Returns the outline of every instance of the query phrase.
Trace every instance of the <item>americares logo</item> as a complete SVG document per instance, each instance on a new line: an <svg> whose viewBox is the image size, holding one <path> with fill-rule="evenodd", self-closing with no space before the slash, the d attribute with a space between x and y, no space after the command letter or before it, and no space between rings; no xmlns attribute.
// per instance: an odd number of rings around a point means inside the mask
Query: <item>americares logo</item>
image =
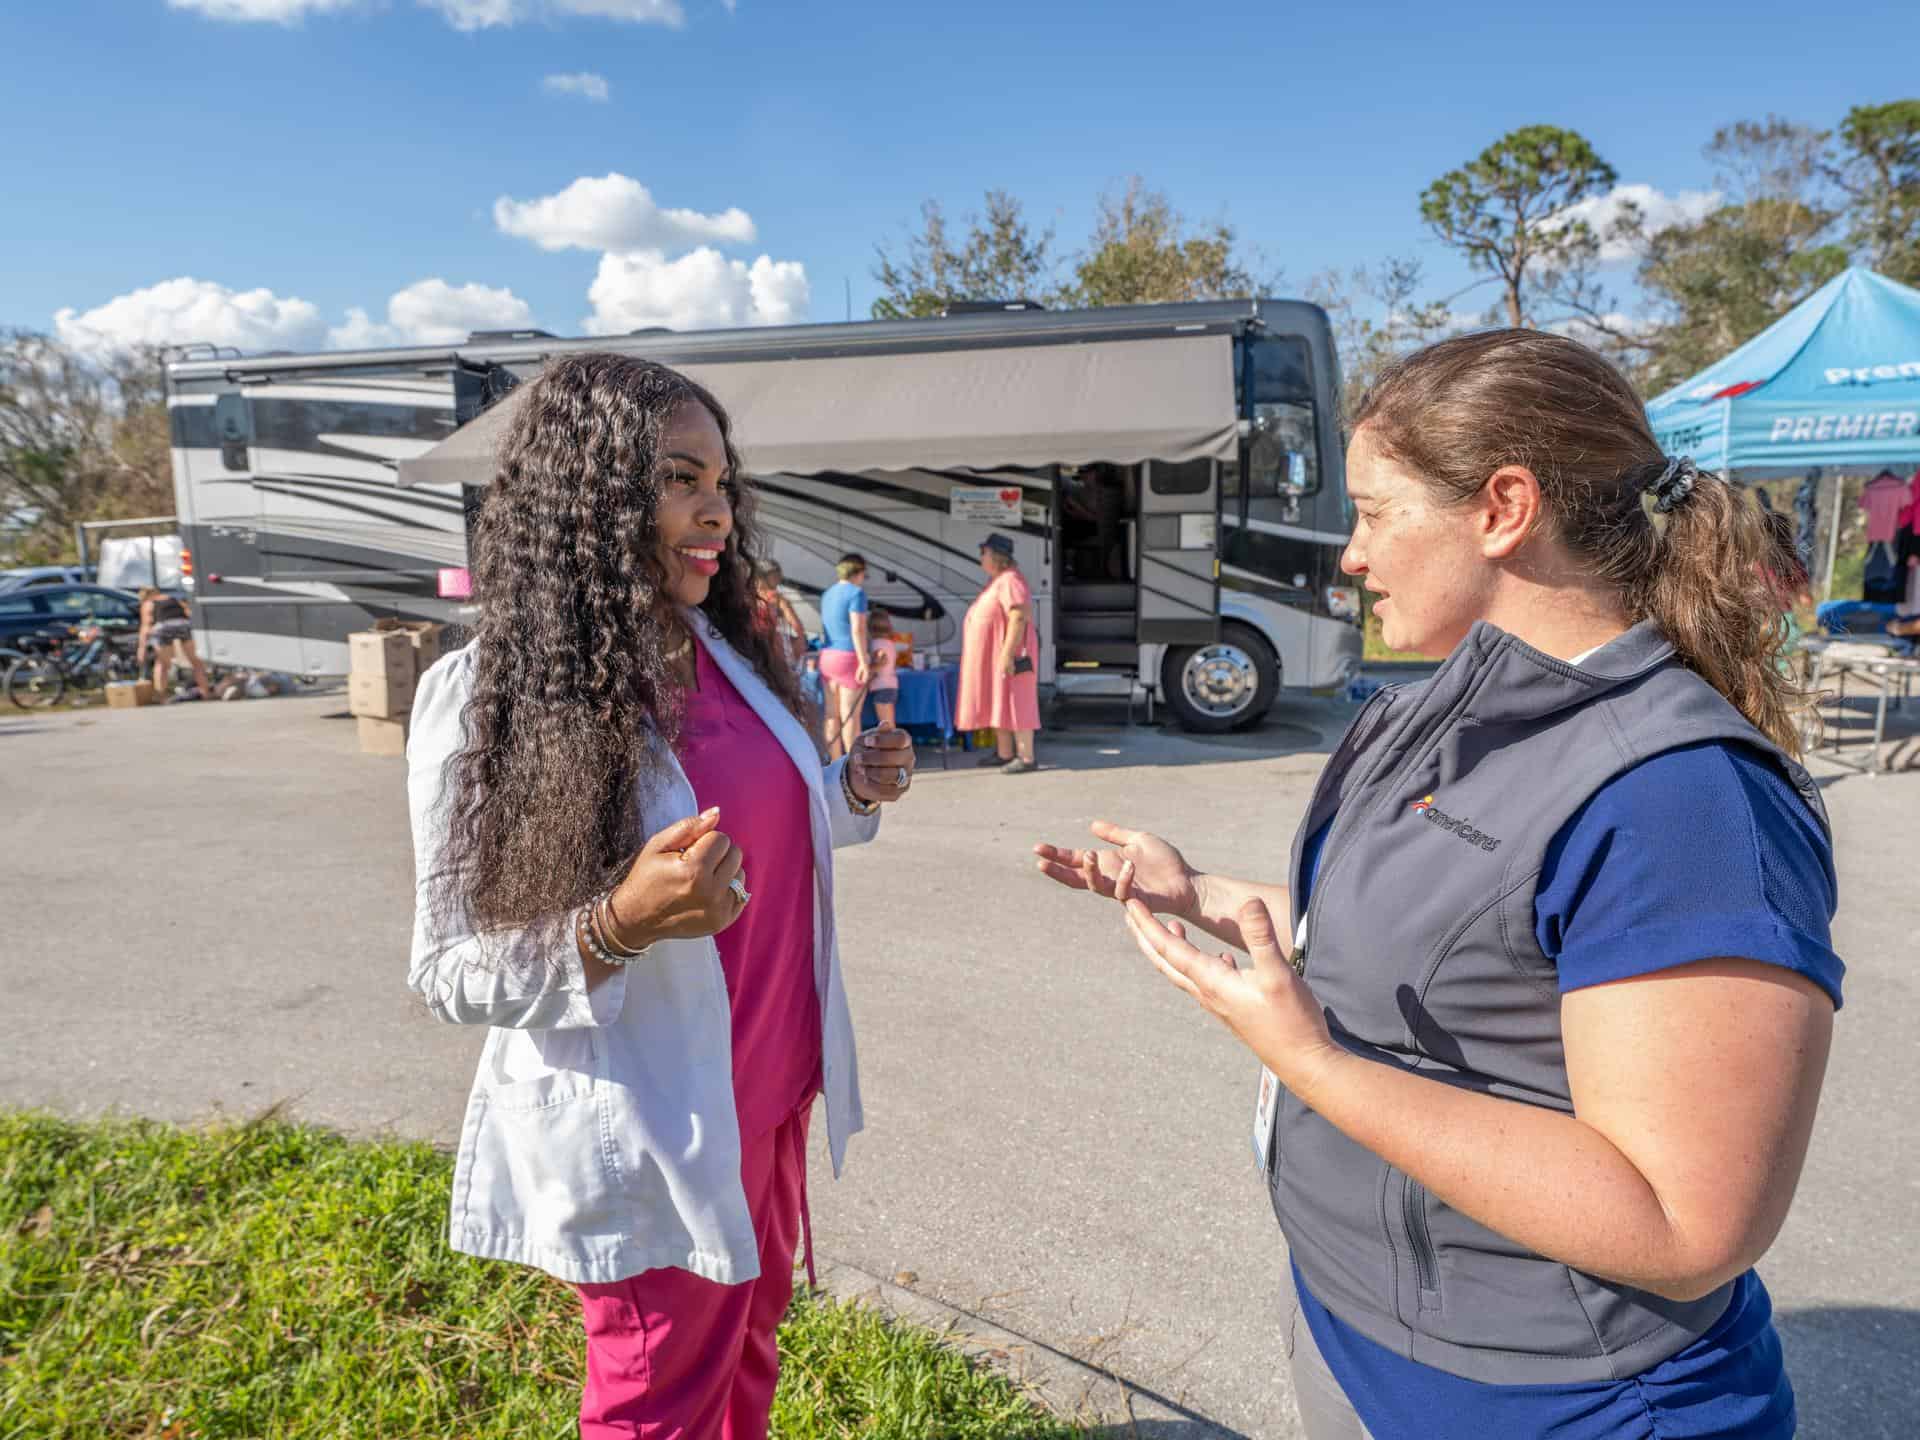
<svg viewBox="0 0 1920 1440"><path fill-rule="evenodd" d="M1501 840L1474 828L1466 819L1449 816L1434 806L1434 796L1429 794L1411 803L1411 808L1430 822L1489 853L1497 849Z"/></svg>

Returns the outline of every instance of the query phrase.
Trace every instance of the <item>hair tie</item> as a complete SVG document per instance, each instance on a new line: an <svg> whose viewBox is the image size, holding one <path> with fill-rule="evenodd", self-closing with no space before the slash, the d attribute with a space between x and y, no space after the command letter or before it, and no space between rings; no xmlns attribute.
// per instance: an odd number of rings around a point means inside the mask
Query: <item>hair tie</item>
<svg viewBox="0 0 1920 1440"><path fill-rule="evenodd" d="M1655 478L1645 487L1645 491L1655 497L1654 508L1658 513L1667 513L1687 500L1692 493L1700 473L1690 457L1681 454L1668 460Z"/></svg>

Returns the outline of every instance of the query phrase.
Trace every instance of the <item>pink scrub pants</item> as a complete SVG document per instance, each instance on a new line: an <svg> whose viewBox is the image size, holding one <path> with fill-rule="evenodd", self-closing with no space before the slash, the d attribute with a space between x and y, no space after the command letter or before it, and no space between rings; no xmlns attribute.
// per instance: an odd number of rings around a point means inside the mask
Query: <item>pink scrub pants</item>
<svg viewBox="0 0 1920 1440"><path fill-rule="evenodd" d="M778 1372L776 1331L792 1295L795 1252L805 1232L809 1279L814 1273L804 1171L811 1098L772 1131L742 1144L742 1179L759 1244L760 1277L729 1287L677 1268L654 1269L616 1282L580 1285L587 1344L587 1380L581 1406L579 1434L588 1440L765 1440Z"/></svg>

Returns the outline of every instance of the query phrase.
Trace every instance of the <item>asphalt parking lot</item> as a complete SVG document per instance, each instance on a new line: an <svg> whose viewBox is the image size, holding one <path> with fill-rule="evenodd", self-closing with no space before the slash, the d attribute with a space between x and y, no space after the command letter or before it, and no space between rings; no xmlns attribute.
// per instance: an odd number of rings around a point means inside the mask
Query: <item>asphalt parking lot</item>
<svg viewBox="0 0 1920 1440"><path fill-rule="evenodd" d="M821 1259L905 1280L912 1293L1123 1378L1153 1434L1296 1435L1277 1337L1282 1251L1244 1139L1255 1068L1225 1034L1139 960L1110 912L1051 887L1027 863L1032 839L1073 840L1098 816L1164 832L1202 865L1242 872L1277 872L1313 779L1351 706L1289 695L1258 732L1211 742L1124 724L1112 709L1069 710L1042 742L1043 772L1016 779L925 756L922 780L874 845L841 854L841 923L869 1117L841 1182L829 1181L818 1126L812 1198ZM403 985L412 890L401 760L360 756L340 695L0 720L0 841L9 923L0 965L9 1022L0 1052L0 1102L88 1114L117 1109L183 1120L286 1103L299 1117L360 1133L390 1131L446 1142L456 1135L479 1036L431 1021ZM1913 1435L1920 1339L1920 1146L1920 1058L1912 1039L1919 926L1920 773L1867 777L1819 765L1837 830L1848 992L1813 1150L1792 1219L1762 1269L1774 1296L1808 1435L1884 1440ZM1109 1385L1085 1403L1123 1422L1126 1391Z"/></svg>

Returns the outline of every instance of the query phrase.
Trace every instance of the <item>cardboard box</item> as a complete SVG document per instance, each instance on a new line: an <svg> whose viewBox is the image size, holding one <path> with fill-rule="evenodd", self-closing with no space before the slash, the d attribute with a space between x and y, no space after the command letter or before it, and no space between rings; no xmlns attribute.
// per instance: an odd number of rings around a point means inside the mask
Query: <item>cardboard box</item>
<svg viewBox="0 0 1920 1440"><path fill-rule="evenodd" d="M415 676L415 652L409 636L405 631L376 629L351 633L348 638L351 675L356 677L365 676L397 679L410 684Z"/></svg>
<svg viewBox="0 0 1920 1440"><path fill-rule="evenodd" d="M387 720L407 717L410 713L416 687L415 677L410 673L403 676L355 673L349 677L349 711L357 717Z"/></svg>
<svg viewBox="0 0 1920 1440"><path fill-rule="evenodd" d="M396 619L382 619L375 622L374 631L388 633L399 632L407 635L414 650L416 674L422 673L440 658L443 627L438 623L426 621L404 621Z"/></svg>
<svg viewBox="0 0 1920 1440"><path fill-rule="evenodd" d="M360 748L363 753L388 756L404 756L409 727L405 720L388 720L361 716L357 721Z"/></svg>
<svg viewBox="0 0 1920 1440"><path fill-rule="evenodd" d="M105 686L107 702L111 708L135 708L156 703L156 696L152 682L148 680L110 682Z"/></svg>

